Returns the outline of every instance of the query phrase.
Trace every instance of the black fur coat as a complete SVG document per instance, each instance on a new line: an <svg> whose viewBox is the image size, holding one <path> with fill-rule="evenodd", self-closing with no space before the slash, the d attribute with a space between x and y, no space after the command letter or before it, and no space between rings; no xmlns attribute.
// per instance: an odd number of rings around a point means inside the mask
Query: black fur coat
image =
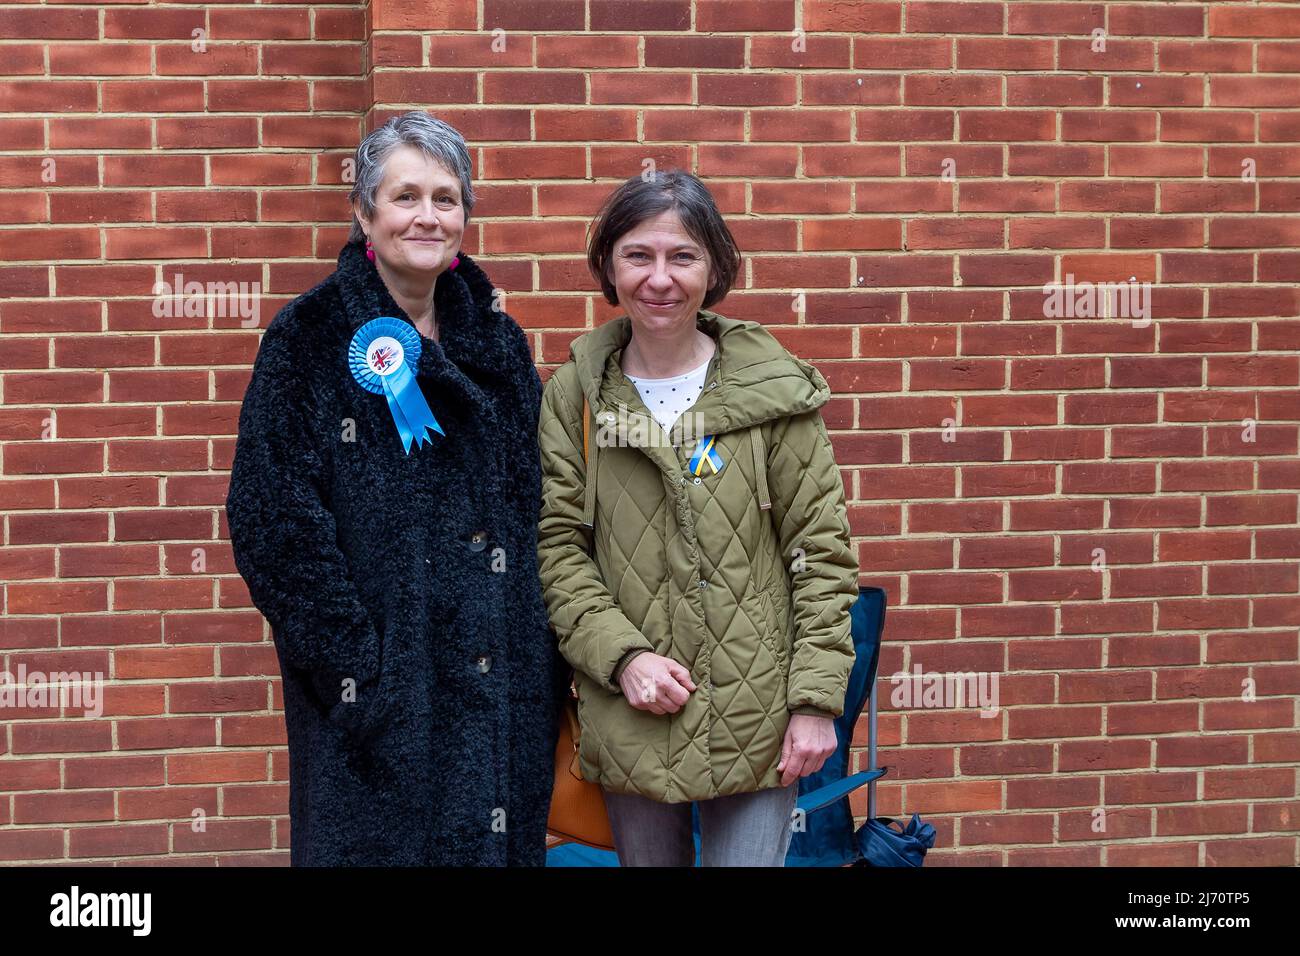
<svg viewBox="0 0 1300 956"><path fill-rule="evenodd" d="M346 354L354 331L376 316L392 316L410 324L357 242L342 248L335 273L279 311L263 335L244 400L226 507L235 561L255 604L270 622L281 667L290 762L291 862L295 865L545 865L545 828L553 777L556 719L566 672L551 635L537 570L536 548L540 490L537 430L541 385L523 330L504 312L492 310L492 283L468 255L438 279L434 294L440 343L422 337L417 382L444 432L405 453L385 398L362 389L350 374Z"/></svg>

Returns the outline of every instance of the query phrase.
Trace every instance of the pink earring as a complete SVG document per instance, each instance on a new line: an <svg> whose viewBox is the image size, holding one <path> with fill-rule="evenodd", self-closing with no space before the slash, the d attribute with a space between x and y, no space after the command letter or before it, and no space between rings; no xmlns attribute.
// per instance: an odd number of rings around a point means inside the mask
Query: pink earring
<svg viewBox="0 0 1300 956"><path fill-rule="evenodd" d="M460 261L459 257L457 256L453 258L453 259L449 267L452 270L456 269Z"/></svg>
<svg viewBox="0 0 1300 956"><path fill-rule="evenodd" d="M371 241L367 239L366 244L366 256L371 262L375 262L375 255Z"/></svg>

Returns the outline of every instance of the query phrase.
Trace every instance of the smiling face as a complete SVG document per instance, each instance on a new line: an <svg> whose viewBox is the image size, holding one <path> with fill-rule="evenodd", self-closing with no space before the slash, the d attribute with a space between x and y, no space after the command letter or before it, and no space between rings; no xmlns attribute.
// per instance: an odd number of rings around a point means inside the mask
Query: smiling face
<svg viewBox="0 0 1300 956"><path fill-rule="evenodd" d="M387 159L384 177L376 192L374 215L367 220L358 202L352 207L374 247L378 263L397 273L431 272L437 274L447 268L461 247L465 224L459 179L416 147L404 145L394 150Z"/></svg>
<svg viewBox="0 0 1300 956"><path fill-rule="evenodd" d="M674 337L695 326L695 317L709 288L710 264L706 250L688 234L674 210L668 210L654 218L644 221L618 238L613 245L610 269L619 304L631 320L634 334Z"/></svg>

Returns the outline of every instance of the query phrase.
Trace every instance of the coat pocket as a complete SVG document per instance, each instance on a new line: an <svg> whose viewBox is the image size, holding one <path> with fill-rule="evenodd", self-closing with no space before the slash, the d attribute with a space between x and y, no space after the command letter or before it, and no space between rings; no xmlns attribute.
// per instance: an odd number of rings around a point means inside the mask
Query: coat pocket
<svg viewBox="0 0 1300 956"><path fill-rule="evenodd" d="M770 593L765 589L760 589L758 593L760 603L763 609L766 624L763 635L773 654L783 675L788 676L789 667L787 649L787 636L783 625L772 601Z"/></svg>
<svg viewBox="0 0 1300 956"><path fill-rule="evenodd" d="M379 644L379 666L376 674L371 682L357 685L354 689L355 698L350 701L341 699L342 688L339 692L340 698L329 707L328 718L348 730L360 741L367 741L379 734L389 722L395 705L392 695L392 681L389 676L394 666L392 659L395 652L383 629L377 633Z"/></svg>
<svg viewBox="0 0 1300 956"><path fill-rule="evenodd" d="M587 742L588 734L584 727L584 709L586 705L586 697L583 692L581 679L575 674L573 683L576 694L576 713L578 721L578 754L582 756L583 743Z"/></svg>
<svg viewBox="0 0 1300 956"><path fill-rule="evenodd" d="M593 712L593 704L596 698L603 696L613 696L583 674L579 673L574 676L577 693L577 712L579 724L579 758L593 765L598 764L599 739L594 729L595 719Z"/></svg>

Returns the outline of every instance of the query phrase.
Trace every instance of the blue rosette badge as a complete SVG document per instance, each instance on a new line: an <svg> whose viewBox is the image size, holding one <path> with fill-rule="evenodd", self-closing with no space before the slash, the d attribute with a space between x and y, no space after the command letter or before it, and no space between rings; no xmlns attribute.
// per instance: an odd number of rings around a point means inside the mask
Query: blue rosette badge
<svg viewBox="0 0 1300 956"><path fill-rule="evenodd" d="M393 317L381 316L366 323L355 332L349 347L349 367L357 383L370 392L385 396L407 455L413 442L420 444L431 439L426 433L427 428L446 436L435 418L411 370L417 366L421 351L419 335L409 324Z"/></svg>

